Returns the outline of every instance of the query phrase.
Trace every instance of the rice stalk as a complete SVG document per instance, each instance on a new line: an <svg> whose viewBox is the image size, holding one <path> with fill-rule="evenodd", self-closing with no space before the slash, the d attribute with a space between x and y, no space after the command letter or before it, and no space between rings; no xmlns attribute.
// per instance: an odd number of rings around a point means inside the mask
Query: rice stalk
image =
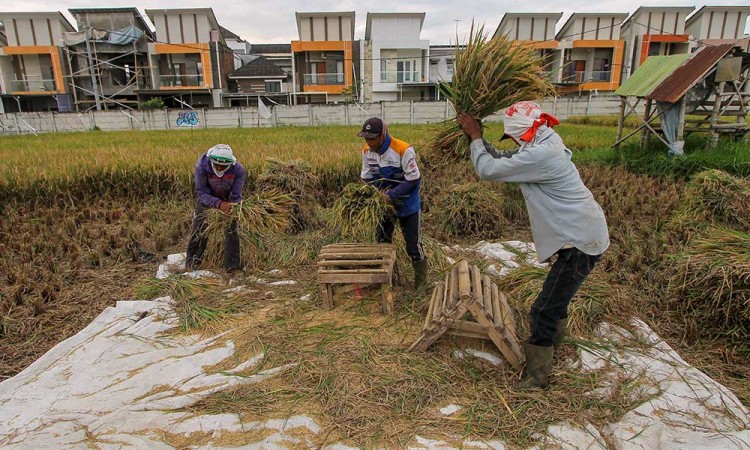
<svg viewBox="0 0 750 450"><path fill-rule="evenodd" d="M676 255L675 260L680 263L679 270L673 271L672 292L678 299L674 304L686 322L686 326L693 328L700 335L710 337L723 336L743 345L745 352L750 352L750 276L750 234L724 228L716 228L710 230L706 235L694 240L683 254Z"/></svg>
<svg viewBox="0 0 750 450"><path fill-rule="evenodd" d="M263 257L262 253L266 250L264 240L274 233L285 231L289 225L289 216L294 203L291 197L276 190L268 190L249 195L234 208L231 214L225 215L217 210L209 210L208 223L204 233L208 241L204 262L211 267L221 267L223 258L224 232L235 222L240 239L240 252L241 260L245 266L255 266L259 264Z"/></svg>
<svg viewBox="0 0 750 450"><path fill-rule="evenodd" d="M373 242L375 238L376 227L384 217L390 214L394 214L393 206L386 200L381 192L375 187L365 183L357 182L346 185L340 197L334 204L332 208L331 224L340 231L343 239L365 242Z"/></svg>
<svg viewBox="0 0 750 450"><path fill-rule="evenodd" d="M453 79L449 82L441 82L439 87L442 93L449 99L457 113L464 113L481 120L518 101L536 99L552 93L553 89L543 70L543 62L536 50L529 46L518 45L503 35L490 39L484 32L484 26L477 26L472 22L468 39L464 49L456 48ZM469 157L469 143L455 121L451 120L443 123L439 132L430 145L428 154L433 165L438 166L452 163Z"/></svg>
<svg viewBox="0 0 750 450"><path fill-rule="evenodd" d="M301 159L297 159L285 162L274 158L267 158L264 172L256 180L258 191L274 190L287 195L294 201L290 216L289 232L296 232L315 225L318 221L315 211L317 205L315 199L316 189L319 179L317 175L313 173L310 163Z"/></svg>
<svg viewBox="0 0 750 450"><path fill-rule="evenodd" d="M693 176L686 187L683 201L677 213L675 213L670 223L670 228L678 232L683 239L688 239L692 236L712 225L726 226L750 233L750 182L744 179L733 176L721 170L714 169L701 172Z"/></svg>

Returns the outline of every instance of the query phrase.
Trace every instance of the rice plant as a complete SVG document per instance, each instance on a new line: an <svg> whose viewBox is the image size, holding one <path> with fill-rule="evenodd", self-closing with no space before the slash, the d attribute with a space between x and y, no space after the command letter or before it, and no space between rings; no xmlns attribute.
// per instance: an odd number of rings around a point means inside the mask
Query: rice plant
<svg viewBox="0 0 750 450"><path fill-rule="evenodd" d="M318 217L316 213L317 206L315 196L317 190L318 176L312 172L312 168L308 161L301 159L284 162L274 158L268 158L264 172L256 180L257 188L262 191L273 189L289 196L294 202L290 217L290 232L296 232L316 224Z"/></svg>
<svg viewBox="0 0 750 450"><path fill-rule="evenodd" d="M682 301L674 303L686 322L694 321L692 328L701 330L700 335L707 336L725 336L744 346L744 352L750 352L750 262L750 235L739 231L723 228L716 228L711 230L704 236L696 239L683 253L676 256L675 260L681 263L679 269L674 271L672 280L673 292Z"/></svg>
<svg viewBox="0 0 750 450"><path fill-rule="evenodd" d="M501 194L491 189L488 184L476 182L461 184L453 184L448 188L436 199L435 210L431 217L433 224L441 233L442 237L479 237L483 239L500 237L507 229L509 222L504 216L505 200Z"/></svg>

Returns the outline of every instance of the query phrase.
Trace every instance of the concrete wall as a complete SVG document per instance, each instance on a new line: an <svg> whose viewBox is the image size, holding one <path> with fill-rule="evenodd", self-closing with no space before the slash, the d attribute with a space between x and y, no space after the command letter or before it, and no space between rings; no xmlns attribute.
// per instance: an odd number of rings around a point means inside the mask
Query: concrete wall
<svg viewBox="0 0 750 450"><path fill-rule="evenodd" d="M379 116L389 123L414 124L436 123L453 118L455 114L449 102L442 101L426 102L409 102L405 101L364 104L313 105L273 106L270 119L259 118L257 107L243 107L189 110L170 109L142 111L92 111L85 113L56 113L52 112L0 114L0 120L8 133L29 134L32 127L35 133L76 131L86 131L97 127L103 131L147 130L187 130L193 128L251 128L256 127L336 125L359 126L370 116ZM540 103L543 109L563 120L571 116L619 114L619 97L608 95L589 96L583 95L552 99L546 99ZM500 115L496 114L486 119L492 122L500 121Z"/></svg>

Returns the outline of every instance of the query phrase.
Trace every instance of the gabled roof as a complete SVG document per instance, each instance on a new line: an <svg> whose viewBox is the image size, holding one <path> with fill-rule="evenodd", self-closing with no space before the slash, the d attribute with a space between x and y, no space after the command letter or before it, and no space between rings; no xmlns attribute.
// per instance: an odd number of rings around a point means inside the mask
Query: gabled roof
<svg viewBox="0 0 750 450"><path fill-rule="evenodd" d="M630 25L633 18L642 13L655 12L685 12L686 16L690 13L695 10L695 6L684 6L662 7L657 7L641 6L636 9L623 23L622 21L621 27L625 27L626 25Z"/></svg>
<svg viewBox="0 0 750 450"><path fill-rule="evenodd" d="M642 65L615 91L615 95L622 96L630 96L643 97L649 94L665 79L675 70L682 65L691 57L689 53L664 56L649 56Z"/></svg>
<svg viewBox="0 0 750 450"><path fill-rule="evenodd" d="M628 13L573 13L567 20L555 37L556 40L560 40L565 37L571 34L569 29L577 18L585 18L589 17L593 18L600 17L612 17L619 18L621 23L628 17ZM620 25L619 23L614 25ZM577 33L571 33L574 35Z"/></svg>
<svg viewBox="0 0 750 450"><path fill-rule="evenodd" d="M291 57L291 44L251 44L250 47L249 54L290 54Z"/></svg>
<svg viewBox="0 0 750 450"><path fill-rule="evenodd" d="M690 25L705 13L721 11L722 12L726 11L729 12L745 12L750 13L750 6L702 6L689 17L686 22L686 26Z"/></svg>
<svg viewBox="0 0 750 450"><path fill-rule="evenodd" d="M229 74L229 78L287 78L288 74L263 56L257 56L255 59L246 64Z"/></svg>
<svg viewBox="0 0 750 450"><path fill-rule="evenodd" d="M539 18L544 19L549 18L554 19L555 24L560 20L564 13L560 12L561 13L505 13L502 18L500 22L493 35L493 38L498 36L502 32L503 28L511 23L511 21L517 18Z"/></svg>
<svg viewBox="0 0 750 450"><path fill-rule="evenodd" d="M18 17L31 18L36 17L41 18L45 18L57 20L63 25L63 32L73 32L77 30L73 26L62 13L58 11L52 12L0 12L0 23L4 17L13 18L20 18Z"/></svg>
<svg viewBox="0 0 750 450"><path fill-rule="evenodd" d="M351 35L353 40L355 33L355 11L344 11L342 12L295 12L298 33L300 33L301 25L301 20L305 18L316 17L334 17L343 16L351 18Z"/></svg>
<svg viewBox="0 0 750 450"><path fill-rule="evenodd" d="M709 73L714 66L732 50L735 44L723 44L714 46L705 46L698 49L690 58L686 63L676 69L658 86L649 94L645 98L676 104L686 93Z"/></svg>
<svg viewBox="0 0 750 450"><path fill-rule="evenodd" d="M641 97L661 102L676 103L711 71L721 59L725 57L733 48L735 44L724 44L720 45L700 47L694 54L681 54L665 56L651 56L615 91L615 95Z"/></svg>
<svg viewBox="0 0 750 450"><path fill-rule="evenodd" d="M218 22L212 8L180 8L158 9L148 9L144 10L149 19L154 23L153 15L158 13L159 14L171 15L176 14L189 14L206 13L212 29L218 30L222 29ZM224 37L219 32L223 44L224 42Z"/></svg>
<svg viewBox="0 0 750 450"><path fill-rule="evenodd" d="M427 13L372 13L368 12L367 15L365 36L365 40L371 40L371 35L372 23L373 19L384 18L412 18L419 19L420 23L419 28L421 32L425 17Z"/></svg>
<svg viewBox="0 0 750 450"><path fill-rule="evenodd" d="M148 24L145 21L138 9L134 7L117 7L115 8L73 8L68 10L74 17L79 14L100 14L123 13L132 13L135 18L137 23L136 26L147 34L152 41L155 40L155 35Z"/></svg>
<svg viewBox="0 0 750 450"><path fill-rule="evenodd" d="M233 39L241 41L245 41L240 38L240 36L223 27L224 26L220 26L220 30L222 35L225 39Z"/></svg>

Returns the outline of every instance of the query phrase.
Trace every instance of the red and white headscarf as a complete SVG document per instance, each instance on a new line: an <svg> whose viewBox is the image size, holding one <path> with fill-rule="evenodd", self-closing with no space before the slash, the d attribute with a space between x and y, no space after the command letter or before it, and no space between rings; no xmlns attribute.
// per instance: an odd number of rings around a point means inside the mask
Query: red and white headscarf
<svg viewBox="0 0 750 450"><path fill-rule="evenodd" d="M561 123L558 119L551 115L543 112L538 104L530 101L520 101L510 106L505 112L503 117L504 127L504 133L512 137L518 142L522 144L532 142L539 131L545 130Z"/></svg>

